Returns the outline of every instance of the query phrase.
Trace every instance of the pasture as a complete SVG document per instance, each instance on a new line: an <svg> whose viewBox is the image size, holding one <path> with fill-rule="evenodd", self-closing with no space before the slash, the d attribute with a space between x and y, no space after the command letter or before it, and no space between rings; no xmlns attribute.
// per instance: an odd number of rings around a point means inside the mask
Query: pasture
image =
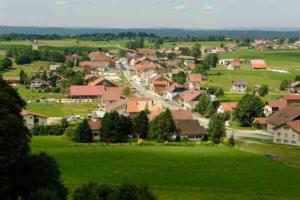
<svg viewBox="0 0 300 200"><path fill-rule="evenodd" d="M138 183L148 183L159 199L183 199L230 200L251 200L255 199L270 200L294 200L299 199L300 193L300 169L269 159L263 156L226 147L209 147L204 145L196 146L175 146L165 145L147 146L109 145L93 144L87 145L79 144L75 144L61 137L41 136L43 137L34 136L32 139L32 152L45 151L54 156L58 163L62 172L62 177L68 187L72 190L83 183L90 181L94 181L104 183L119 184L125 179L131 182ZM299 155L295 158L299 159Z"/></svg>

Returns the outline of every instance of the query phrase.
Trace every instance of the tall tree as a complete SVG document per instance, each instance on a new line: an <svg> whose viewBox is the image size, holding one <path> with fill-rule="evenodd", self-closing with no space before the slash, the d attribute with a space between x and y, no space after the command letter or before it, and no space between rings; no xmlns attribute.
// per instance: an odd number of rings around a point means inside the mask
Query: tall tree
<svg viewBox="0 0 300 200"><path fill-rule="evenodd" d="M203 115L207 113L208 107L211 101L209 96L206 94L202 95L201 95L197 104L195 108L195 111Z"/></svg>
<svg viewBox="0 0 300 200"><path fill-rule="evenodd" d="M28 82L28 77L26 73L22 70L21 70L19 74L20 79L20 83L23 84L27 84Z"/></svg>
<svg viewBox="0 0 300 200"><path fill-rule="evenodd" d="M84 143L89 143L93 142L93 134L91 129L88 123L88 121L89 120L85 119L79 124L78 125L75 130L74 141Z"/></svg>
<svg viewBox="0 0 300 200"><path fill-rule="evenodd" d="M138 115L138 116L134 118L133 123L134 121L134 127L135 133L139 138L146 139L148 135L149 121L148 117L145 111L141 111Z"/></svg>
<svg viewBox="0 0 300 200"><path fill-rule="evenodd" d="M11 59L7 57L3 59L0 61L0 69L8 69L12 67L13 63Z"/></svg>
<svg viewBox="0 0 300 200"><path fill-rule="evenodd" d="M29 155L29 140L30 142L29 132L23 122L23 119L20 113L22 108L25 106L25 102L21 98L15 89L10 86L0 77L0 140L0 199L6 199L2 195L9 195L12 199L16 198L15 195L16 186L15 183L15 170L17 162L21 160L26 159Z"/></svg>
<svg viewBox="0 0 300 200"><path fill-rule="evenodd" d="M223 116L216 114L214 114L210 119L208 126L208 127L207 131L209 139L216 144L220 143L222 137L225 137L226 134L225 123Z"/></svg>
<svg viewBox="0 0 300 200"><path fill-rule="evenodd" d="M186 74L182 71L179 72L172 75L172 79L176 82L183 85L184 84L186 83Z"/></svg>
<svg viewBox="0 0 300 200"><path fill-rule="evenodd" d="M215 68L219 60L218 54L212 53L214 54L208 54L206 58L205 59L206 63L212 68Z"/></svg>
<svg viewBox="0 0 300 200"><path fill-rule="evenodd" d="M261 117L263 114L263 107L264 105L260 98L256 96L249 94L245 94L239 102L235 111L234 112L234 118L243 126L251 126L253 121L255 117Z"/></svg>

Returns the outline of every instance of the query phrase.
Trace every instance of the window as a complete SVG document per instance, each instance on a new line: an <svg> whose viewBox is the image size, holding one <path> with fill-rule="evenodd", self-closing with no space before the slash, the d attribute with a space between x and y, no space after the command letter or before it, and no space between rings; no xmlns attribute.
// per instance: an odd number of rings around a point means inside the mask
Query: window
<svg viewBox="0 0 300 200"><path fill-rule="evenodd" d="M289 143L289 141L285 139L284 142L285 143L287 143L285 144Z"/></svg>
<svg viewBox="0 0 300 200"><path fill-rule="evenodd" d="M288 134L286 132L285 134L285 138L288 138Z"/></svg>
<svg viewBox="0 0 300 200"><path fill-rule="evenodd" d="M277 133L278 137L281 137L281 133L279 132Z"/></svg>
<svg viewBox="0 0 300 200"><path fill-rule="evenodd" d="M291 144L296 144L296 141L291 141Z"/></svg>
<svg viewBox="0 0 300 200"><path fill-rule="evenodd" d="M281 139L276 139L276 142L281 143L282 142Z"/></svg>

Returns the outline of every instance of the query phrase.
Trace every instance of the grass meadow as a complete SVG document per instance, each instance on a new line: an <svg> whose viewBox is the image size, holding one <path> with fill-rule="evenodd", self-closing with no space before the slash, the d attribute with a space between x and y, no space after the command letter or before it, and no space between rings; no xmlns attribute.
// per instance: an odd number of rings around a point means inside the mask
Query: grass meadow
<svg viewBox="0 0 300 200"><path fill-rule="evenodd" d="M153 190L159 199L187 199L224 200L295 200L300 198L300 169L267 158L261 155L242 151L235 148L221 147L208 147L204 145L196 146L171 146L167 145L149 146L108 145L94 144L89 145L75 144L63 138L55 136L34 136L32 140L32 152L45 151L55 157L59 164L62 174L63 179L71 191L78 186L89 181L94 181L104 183L118 184L125 180L136 183L147 183ZM295 158L299 159L299 155Z"/></svg>

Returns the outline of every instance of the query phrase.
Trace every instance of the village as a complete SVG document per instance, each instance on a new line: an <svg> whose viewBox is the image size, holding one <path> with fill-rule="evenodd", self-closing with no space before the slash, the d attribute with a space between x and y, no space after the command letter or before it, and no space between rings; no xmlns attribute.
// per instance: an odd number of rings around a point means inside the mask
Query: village
<svg viewBox="0 0 300 200"><path fill-rule="evenodd" d="M56 90L64 94L59 98L40 99L37 101L52 101L67 104L74 103L79 104L91 102L97 105L87 116L75 115L64 116L69 122L81 120L87 118L91 128L97 137L104 114L116 111L121 115L127 116L133 119L142 111L147 111L150 123L166 109L170 109L178 133L182 139L192 140L201 140L205 138L209 122L209 115L196 111L200 103L201 96L209 96L209 104L215 104L213 113L224 114L230 116L226 119L227 137L234 135L235 138L247 137L271 140L276 143L300 145L300 111L296 110L300 103L300 82L296 81L289 84L287 89L290 94L284 95L275 100L267 100L262 110L262 114L258 116L252 116L251 130L236 129L230 126L234 112L239 102L227 101L219 101L218 89L223 93L224 88L208 86L207 74L205 70L200 74L202 65L223 66L229 71L246 70L240 68L245 67L250 71L265 71L272 70L263 59L250 59L252 60L234 58L228 59L219 59L218 54L225 52L233 52L240 48L235 45L231 44L226 46L205 48L200 46L178 46L173 49L130 49L112 50L104 52L100 50L90 52L87 56L76 53L65 55L65 64L59 63L49 64L48 69L30 74L32 78L27 87L34 91L44 92ZM39 113L23 110L22 113L27 127L31 129L39 125L49 125L59 123L62 117L48 117ZM230 92L238 94L259 93L260 85L255 85L256 89L250 90L246 79L232 79ZM292 48L291 46L278 45L278 41L256 40L252 44L253 48L259 51L266 51L279 48ZM78 85L74 84L67 84L69 78L64 75L66 69L78 74L84 81ZM25 83L21 76L5 76L4 80L14 86ZM32 51L39 51L39 42L35 39L32 43ZM190 51L194 51L196 57L186 54ZM293 48L297 48L299 46L296 41Z"/></svg>

